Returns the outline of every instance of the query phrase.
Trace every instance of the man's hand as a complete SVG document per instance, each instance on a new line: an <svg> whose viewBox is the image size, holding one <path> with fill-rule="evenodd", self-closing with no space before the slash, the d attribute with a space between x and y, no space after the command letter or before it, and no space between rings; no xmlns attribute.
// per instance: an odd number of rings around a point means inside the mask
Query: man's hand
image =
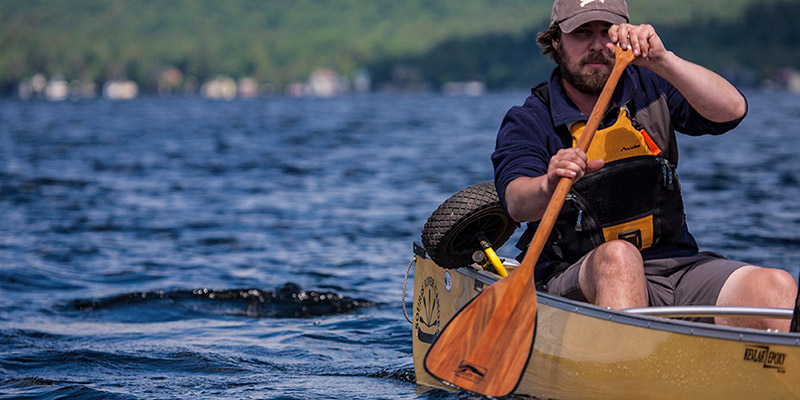
<svg viewBox="0 0 800 400"><path fill-rule="evenodd" d="M506 189L506 202L509 214L517 222L529 221L537 221L541 218L561 178L565 177L577 180L586 174L600 169L605 164L602 159L587 161L587 154L579 148L566 148L558 151L550 160L547 173L534 178L528 177L519 177L510 182Z"/></svg>
<svg viewBox="0 0 800 400"><path fill-rule="evenodd" d="M570 178L576 181L582 177L587 173L595 171L601 168L605 164L602 159L587 161L587 156L585 152L578 148L566 148L558 151L550 160L548 167L546 187L546 192L550 194L554 192L560 178L565 177Z"/></svg>
<svg viewBox="0 0 800 400"><path fill-rule="evenodd" d="M631 49L636 57L635 64L652 68L653 64L661 63L669 53L652 25L646 24L639 25L623 24L610 26L608 34L612 43L608 45L610 50L613 52L615 44L619 44L623 49Z"/></svg>

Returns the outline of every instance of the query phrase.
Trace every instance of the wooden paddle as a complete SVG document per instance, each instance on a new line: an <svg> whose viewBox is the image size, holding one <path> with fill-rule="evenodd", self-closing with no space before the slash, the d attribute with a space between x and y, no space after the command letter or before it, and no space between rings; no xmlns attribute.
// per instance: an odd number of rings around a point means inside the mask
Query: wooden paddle
<svg viewBox="0 0 800 400"><path fill-rule="evenodd" d="M537 300L534 279L534 268L548 238L573 182L570 178L563 177L559 181L525 256L520 266L510 275L489 286L456 314L445 327L431 347L424 360L425 369L434 377L457 387L491 397L501 397L509 394L515 389L522 377L533 347L536 320ZM615 64L591 114L577 146L586 152L610 101L611 97L624 70L635 58L631 50L622 50L618 45L615 52Z"/></svg>

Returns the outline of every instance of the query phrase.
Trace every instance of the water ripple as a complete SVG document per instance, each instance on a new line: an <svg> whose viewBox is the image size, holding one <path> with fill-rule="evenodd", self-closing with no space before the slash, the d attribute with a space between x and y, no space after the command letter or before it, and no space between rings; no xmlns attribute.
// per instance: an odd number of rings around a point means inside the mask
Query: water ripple
<svg viewBox="0 0 800 400"><path fill-rule="evenodd" d="M0 99L0 343L0 398L183 398L189 393L198 398L475 398L465 394L434 390L416 393L411 363L411 331L400 306L403 275L425 220L440 203L466 186L494 178L490 161L497 129L507 109L528 96L524 91L465 98L430 94L350 96L332 99L270 98L217 102L196 98L142 98L124 103L101 99L57 103ZM679 137L681 160L678 170L684 190L688 225L703 248L752 263L800 271L796 255L800 239L800 160L794 127L800 124L800 99L797 95L748 93L750 115L734 132L718 137ZM513 240L498 253L514 257Z"/></svg>
<svg viewBox="0 0 800 400"><path fill-rule="evenodd" d="M361 308L376 306L374 302L361 299L352 299L334 292L307 291L292 283L287 283L274 291L268 291L256 289L238 289L218 290L208 289L138 292L91 300L72 300L67 306L79 311L114 319L120 321L150 322L186 318L188 313L197 317L208 315L244 316L252 318L305 318L346 313ZM129 314L127 310L152 310L152 312L140 312Z"/></svg>

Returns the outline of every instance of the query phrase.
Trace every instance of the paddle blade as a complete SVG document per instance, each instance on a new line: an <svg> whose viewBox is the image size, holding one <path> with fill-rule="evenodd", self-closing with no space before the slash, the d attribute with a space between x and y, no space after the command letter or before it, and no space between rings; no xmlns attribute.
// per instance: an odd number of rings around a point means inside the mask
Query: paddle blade
<svg viewBox="0 0 800 400"><path fill-rule="evenodd" d="M432 376L457 387L491 397L500 397L510 394L520 381L532 350L535 332L537 301L535 288L529 274L529 279L503 279L486 288L482 294L476 297L455 316L445 327L426 355L424 363L426 369Z"/></svg>

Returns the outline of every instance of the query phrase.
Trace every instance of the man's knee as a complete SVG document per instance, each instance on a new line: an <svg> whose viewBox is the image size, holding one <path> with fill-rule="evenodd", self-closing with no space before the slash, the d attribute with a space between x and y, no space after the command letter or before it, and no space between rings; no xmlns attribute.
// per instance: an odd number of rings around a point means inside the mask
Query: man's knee
<svg viewBox="0 0 800 400"><path fill-rule="evenodd" d="M779 269L750 266L745 266L733 272L726 282L720 294L720 299L729 305L737 305L790 308L794 306L794 300L797 294L797 284L795 280L788 272Z"/></svg>
<svg viewBox="0 0 800 400"><path fill-rule="evenodd" d="M643 264L641 254L637 248L632 244L623 240L615 240L603 244L595 249L588 260L593 266L602 266L605 273L611 273L616 275L630 271L637 273L643 272L642 268Z"/></svg>
<svg viewBox="0 0 800 400"><path fill-rule="evenodd" d="M579 283L582 291L587 300L599 306L620 309L634 307L643 307L647 305L647 291L642 258L637 248L629 242L617 240L603 244L594 250L583 263L579 272Z"/></svg>
<svg viewBox="0 0 800 400"><path fill-rule="evenodd" d="M627 241L615 240L604 244L596 248L587 258L581 267L580 275L581 283L609 284L610 281L619 284L626 282L638 284L644 281L643 261L640 253L636 247Z"/></svg>
<svg viewBox="0 0 800 400"><path fill-rule="evenodd" d="M717 300L717 305L726 306L743 306L789 308L793 308L795 298L797 294L797 285L793 277L785 271L778 269L766 268L751 266L744 266L733 272L725 282ZM788 332L789 326L789 320L733 318L718 317L714 320L719 324L740 326L761 329L775 329Z"/></svg>
<svg viewBox="0 0 800 400"><path fill-rule="evenodd" d="M756 294L760 294L761 300L769 306L791 308L794 306L794 302L797 292L797 284L793 277L787 272L783 270L771 268L759 268L751 272L753 276L752 281L752 289Z"/></svg>

